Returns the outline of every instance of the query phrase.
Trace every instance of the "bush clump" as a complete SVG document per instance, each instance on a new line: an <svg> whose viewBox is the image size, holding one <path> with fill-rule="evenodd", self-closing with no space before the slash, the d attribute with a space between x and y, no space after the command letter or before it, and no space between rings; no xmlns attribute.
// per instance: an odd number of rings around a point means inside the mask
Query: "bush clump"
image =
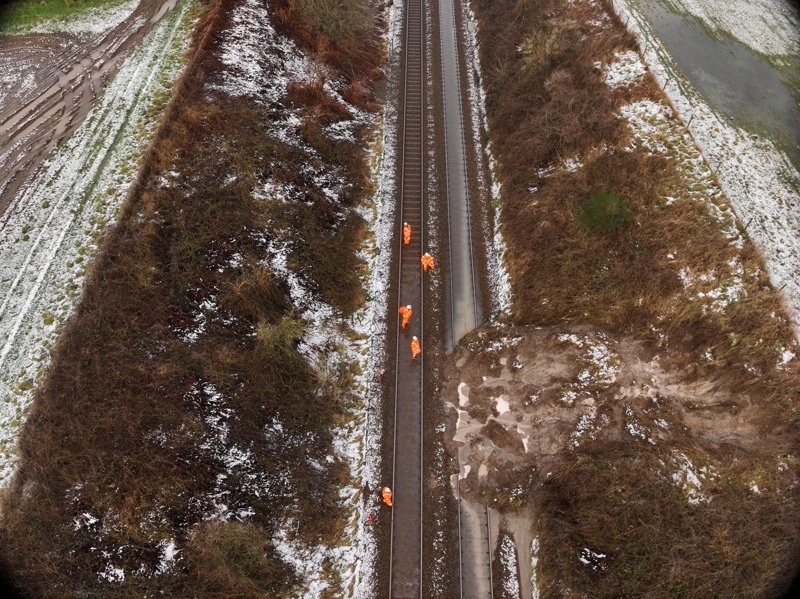
<svg viewBox="0 0 800 599"><path fill-rule="evenodd" d="M578 222L596 234L606 234L623 229L635 219L624 197L612 192L601 191L594 194L583 203L577 216Z"/></svg>

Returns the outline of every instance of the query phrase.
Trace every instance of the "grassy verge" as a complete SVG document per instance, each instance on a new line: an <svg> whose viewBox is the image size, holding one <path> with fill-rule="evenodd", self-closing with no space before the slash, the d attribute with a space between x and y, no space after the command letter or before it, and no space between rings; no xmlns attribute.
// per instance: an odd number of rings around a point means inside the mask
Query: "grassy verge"
<svg viewBox="0 0 800 599"><path fill-rule="evenodd" d="M29 26L44 20L66 20L86 11L113 7L123 4L127 0L12 0L0 8L0 31L7 28L19 28Z"/></svg>
<svg viewBox="0 0 800 599"><path fill-rule="evenodd" d="M1 565L28 597L167 595L171 597L282 597L297 589L298 575L276 547L276 536L287 521L295 522L289 537L312 544L337 542L345 523L338 492L348 479L347 468L332 454L332 431L346 419L345 395L317 374L295 349L305 327L291 303L286 285L265 264L271 242L287 243L289 269L310 279L324 299L343 313L358 308L362 297L356 253L363 224L355 209L369 190L361 128L349 142L330 138L323 127L345 116L319 84L293 86L283 101L302 112L302 146L285 142L272 125L285 116L251 99L207 91L222 67L217 57L218 41L236 1L207 1L187 67L117 225L105 238L88 278L78 312L65 327L20 439L20 469L3 507ZM371 101L372 71L332 71L365 106ZM322 171L345 181L335 204L324 195L313 175ZM265 199L253 193L265 180L294 189L295 196ZM361 43L376 45L375 27ZM334 70L339 63L334 52L325 63ZM305 42L321 43L317 32Z"/></svg>
<svg viewBox="0 0 800 599"><path fill-rule="evenodd" d="M502 223L514 296L513 324L587 326L614 336L644 340L665 368L685 373L686 379L745 394L763 409L761 428L775 437L748 452L684 433L655 450L642 443L621 444L613 435L562 455L563 463L544 487L528 486L541 520L541 596L636 596L661 597L768 596L793 562L799 524L793 513L796 495L786 474L768 495L746 492L748 479L774 476L777 448L796 441L797 371L794 362L782 366L780 353L796 345L779 297L766 276L763 260L753 244L739 234L711 171L701 163L680 122L669 116L647 142L665 148L656 152L638 139L621 112L635 103L668 103L649 73L631 85L609 88L601 69L622 52L637 50L635 42L605 2L478 0L472 3L480 23L479 37L490 134L502 189ZM710 505L693 506L680 492L664 468L665 454L689 446L724 471ZM581 553L583 547L607 557L596 564Z"/></svg>

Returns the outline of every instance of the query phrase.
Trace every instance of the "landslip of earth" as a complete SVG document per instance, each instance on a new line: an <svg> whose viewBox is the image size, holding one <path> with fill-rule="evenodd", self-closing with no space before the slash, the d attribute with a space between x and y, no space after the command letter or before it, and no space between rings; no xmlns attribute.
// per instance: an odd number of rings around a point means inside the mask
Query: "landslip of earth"
<svg viewBox="0 0 800 599"><path fill-rule="evenodd" d="M789 451L789 446L783 447L779 431L755 398L727 389L723 382L689 377L667 354L648 348L644 342L629 338L614 339L590 328L526 328L512 329L488 342L488 352L471 343L455 353L441 396L448 418L444 443L458 459L461 496L474 498L476 490L491 498L494 490L517 488L520 494L542 481L567 452L577 449L586 440L620 441L626 436L650 445L690 440L710 450L731 444L747 450Z"/></svg>

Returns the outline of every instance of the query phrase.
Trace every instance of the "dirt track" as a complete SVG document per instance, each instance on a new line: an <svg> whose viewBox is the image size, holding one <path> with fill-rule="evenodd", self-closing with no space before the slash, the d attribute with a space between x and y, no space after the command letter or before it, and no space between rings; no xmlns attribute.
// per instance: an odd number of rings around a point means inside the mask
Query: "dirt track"
<svg viewBox="0 0 800 599"><path fill-rule="evenodd" d="M121 23L109 31L93 36L85 41L56 34L16 36L2 39L1 53L45 59L32 64L31 71L10 90L0 111L0 231L6 226L8 209L22 198L21 192L32 180L50 150L62 139L74 132L89 112L108 80L131 50L158 22L176 6L179 0L141 0L139 6Z"/></svg>

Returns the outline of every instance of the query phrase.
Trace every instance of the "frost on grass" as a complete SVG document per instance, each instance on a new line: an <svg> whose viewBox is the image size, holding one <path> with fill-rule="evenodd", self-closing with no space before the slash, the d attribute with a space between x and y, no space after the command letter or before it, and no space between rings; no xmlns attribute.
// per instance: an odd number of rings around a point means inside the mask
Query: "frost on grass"
<svg viewBox="0 0 800 599"><path fill-rule="evenodd" d="M708 481L714 481L717 477L716 471L710 466L704 466L697 468L685 454L679 451L673 451L670 461L674 470L671 475L671 479L682 491L688 503L692 505L711 502L711 498L703 491L703 484Z"/></svg>
<svg viewBox="0 0 800 599"><path fill-rule="evenodd" d="M770 140L761 139L733 126L712 109L684 77L633 0L613 0L614 7L645 49L644 59L685 124L691 120L690 132L684 130L685 142L681 144L679 165L696 178L694 188L702 190L708 181L716 180L740 221L747 225L747 234L762 251L772 284L783 291L796 334L800 334L800 279L795 276L800 269L800 215L797 210L800 200L800 175ZM679 0L680 4L694 14L694 7L701 7L710 22L726 23L727 32L771 56L797 54L797 15L788 14L788 5L775 0L739 1L718 5L706 0ZM716 208L719 197L715 191L707 205L726 226L732 244L741 247L734 230L735 220L728 209ZM745 8L746 3L759 8L759 14L749 18ZM695 143L703 156L691 149ZM780 40L777 46L765 46ZM761 7L772 7L768 12ZM673 128L680 126L674 121Z"/></svg>
<svg viewBox="0 0 800 599"><path fill-rule="evenodd" d="M624 404L625 428L631 436L647 442L654 445L656 443L651 436L650 430L648 429L640 423L632 407L628 404Z"/></svg>
<svg viewBox="0 0 800 599"><path fill-rule="evenodd" d="M694 16L717 37L733 37L762 55L788 58L800 54L800 16L795 7L788 2L780 0L728 0L723 3L713 0L669 0L671 4L679 14Z"/></svg>
<svg viewBox="0 0 800 599"><path fill-rule="evenodd" d="M612 61L604 68L606 84L611 88L626 87L640 81L646 72L646 67L636 52L632 51L615 53ZM598 62L594 65L599 68L602 64Z"/></svg>
<svg viewBox="0 0 800 599"><path fill-rule="evenodd" d="M15 449L17 433L32 399L34 385L49 363L49 351L78 300L86 268L108 226L112 223L134 177L137 163L156 124L157 115L151 113L156 95L168 93L182 66L180 58L187 49L188 9L191 3L185 2L154 28L124 63L80 128L48 156L36 181L27 189L16 210L5 215L6 225L0 232L0 487L7 486L16 464Z"/></svg>
<svg viewBox="0 0 800 599"><path fill-rule="evenodd" d="M231 24L224 32L225 39L218 57L225 67L221 74L221 83L211 87L233 96L248 96L264 103L275 103L284 96L288 85L291 81L306 80L312 72L312 63L289 38L277 34L271 22L270 12L264 3L253 0L248 0L235 8L231 15Z"/></svg>
<svg viewBox="0 0 800 599"><path fill-rule="evenodd" d="M580 549L579 561L586 566L597 572L601 572L607 569L607 565L605 561L606 554L594 551L586 547Z"/></svg>
<svg viewBox="0 0 800 599"><path fill-rule="evenodd" d="M620 115L627 120L632 133L629 152L640 146L650 153L679 157L676 165L687 183L684 195L686 199L702 202L707 206L710 216L716 220L732 246L741 249L745 241L735 225L736 217L726 205L724 196L713 178L713 174L695 148L689 132L680 124L673 120L673 110L662 103L649 100L640 100L620 107ZM703 302L702 311L724 312L728 306L746 297L746 280L760 276L758 270L747 273L738 256L734 256L726 264L716 267L709 273L693 274L687 266L678 273L688 294L688 299ZM607 66L607 84L613 87L630 83L640 78L646 66L634 51L616 55L616 61ZM674 204L678 198L668 197L664 200L667 206ZM669 258L674 260L674 255L670 253Z"/></svg>
<svg viewBox="0 0 800 599"><path fill-rule="evenodd" d="M619 358L612 346L611 340L601 332L584 335L570 334L560 334L555 338L561 343L569 343L583 350L584 369L577 376L578 389L604 390L614 383L619 372Z"/></svg>

